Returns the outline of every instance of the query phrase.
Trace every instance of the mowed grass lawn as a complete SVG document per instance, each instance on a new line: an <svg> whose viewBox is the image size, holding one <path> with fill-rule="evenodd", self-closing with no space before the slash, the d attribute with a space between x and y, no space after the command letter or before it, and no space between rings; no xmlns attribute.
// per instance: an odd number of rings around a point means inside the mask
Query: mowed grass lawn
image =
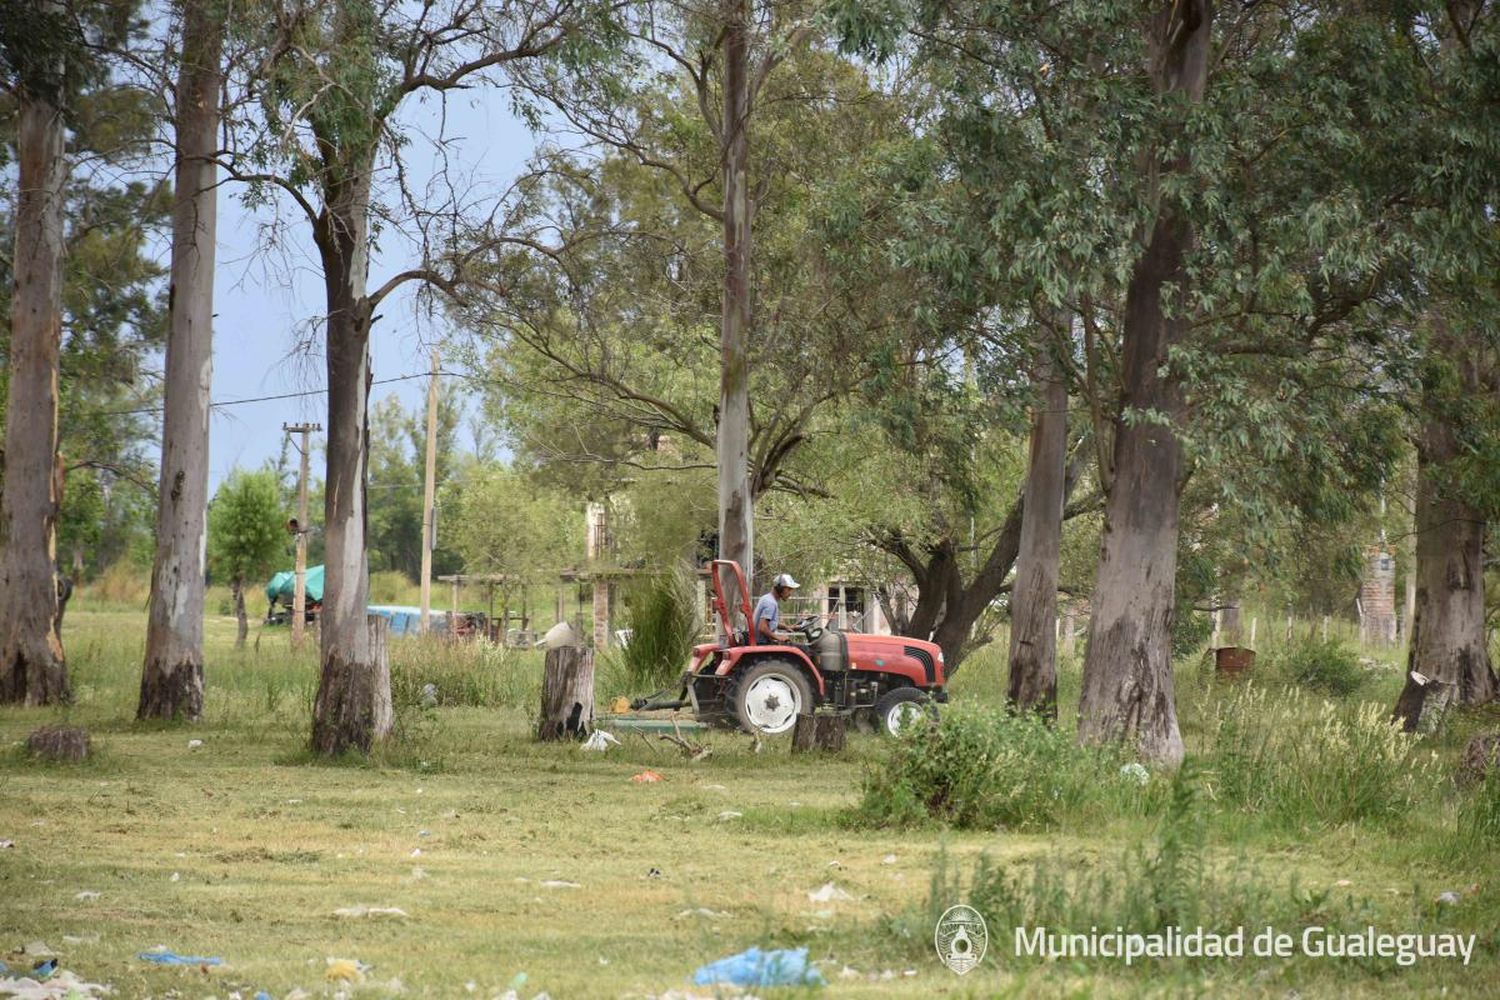
<svg viewBox="0 0 1500 1000"><path fill-rule="evenodd" d="M38 940L61 954L60 965L125 997L333 995L340 987L325 976L329 959L355 959L370 966L356 995L444 997L550 994L553 998L715 995L689 983L694 967L749 947L807 946L830 981L821 994L852 997L1040 995L1372 995L1390 992L1482 996L1499 992L1492 902L1459 922L1484 938L1474 967L1431 962L1410 970L1279 960L1133 970L1097 965L1017 963L1008 940L991 941L992 960L960 979L932 954L928 895L939 849L967 870L982 852L1001 865L1060 853L1100 866L1152 833L1152 821L1124 816L1083 829L1030 835L858 829L845 821L868 768L881 766L882 744L863 736L838 758L792 757L776 742L757 755L746 736L714 734L712 756L692 763L667 744L630 737L606 755L532 743L529 729L541 661L534 655L490 655L471 661L498 707L416 707L399 691L398 739L373 762L314 763L303 752L315 679L312 655L292 656L284 631L259 632L260 650L232 651L233 621L211 619L206 720L195 726L160 727L133 723L145 614L83 606L70 609L65 630L77 700L70 709L0 711L0 837L16 844L0 852L0 948L13 970L31 964L13 951ZM1215 844L1213 857L1249 859L1278 887L1292 874L1316 892L1369 896L1372 923L1409 930L1414 899L1474 882L1478 899L1494 892L1495 859L1431 855L1400 833L1355 826ZM30 760L18 746L32 728L56 720L88 726L96 757L83 765L47 765ZM183 954L224 958L221 968L157 968L135 956L160 944ZM974 695L1002 685L993 665L980 664L958 686ZM407 916L339 917L336 909L399 907ZM831 881L852 899L813 903L807 894ZM396 656L442 658L443 651L412 646ZM649 768L663 776L660 783L634 783L631 776Z"/></svg>

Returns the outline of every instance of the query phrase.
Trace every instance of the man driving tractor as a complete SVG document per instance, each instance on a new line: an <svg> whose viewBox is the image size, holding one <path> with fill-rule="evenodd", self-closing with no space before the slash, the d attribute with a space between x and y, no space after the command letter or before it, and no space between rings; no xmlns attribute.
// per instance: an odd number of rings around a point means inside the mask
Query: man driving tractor
<svg viewBox="0 0 1500 1000"><path fill-rule="evenodd" d="M756 644L774 645L791 641L791 635L778 631L779 621L779 604L791 596L792 592L800 586L789 573L781 573L774 579L772 590L760 597L755 608L753 628Z"/></svg>

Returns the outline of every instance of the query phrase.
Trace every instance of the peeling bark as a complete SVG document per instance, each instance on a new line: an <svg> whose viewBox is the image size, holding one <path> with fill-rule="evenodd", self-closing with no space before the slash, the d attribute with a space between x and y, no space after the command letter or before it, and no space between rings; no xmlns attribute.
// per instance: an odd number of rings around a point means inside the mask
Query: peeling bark
<svg viewBox="0 0 1500 1000"><path fill-rule="evenodd" d="M1121 419L1116 420L1112 486L1107 505L1080 704L1079 740L1085 743L1118 740L1133 742L1145 758L1168 764L1180 763L1184 750L1176 716L1170 642L1174 605L1182 451L1174 424L1183 415L1182 389L1175 374L1166 368L1170 348L1184 337L1188 323L1182 307L1169 312L1163 299L1171 293L1182 299L1190 283L1184 261L1194 239L1191 225L1170 202L1159 207L1145 250L1134 266L1124 306ZM1147 27L1152 76L1158 93L1201 103L1207 80L1212 10L1210 0L1188 0L1184 3L1159 4ZM1185 154L1159 166L1164 173L1181 173L1191 169Z"/></svg>
<svg viewBox="0 0 1500 1000"><path fill-rule="evenodd" d="M389 734L393 724L393 711L386 648L387 620L378 616L369 616L361 630L364 634L364 662L347 658L337 649L324 656L320 684L316 702L312 746L315 753L333 756L352 750L368 753Z"/></svg>
<svg viewBox="0 0 1500 1000"><path fill-rule="evenodd" d="M65 186L68 173L62 108L46 80L33 87L26 80L15 90L18 166L15 211L14 283L11 314L10 375L4 438L5 479L0 504L0 702L40 705L65 702L71 699L63 648L56 627L58 595L55 573L55 528L61 497L61 477L56 474L59 363L61 344ZM56 15L60 5L45 2L38 5L46 14ZM61 65L53 67L60 82Z"/></svg>
<svg viewBox="0 0 1500 1000"><path fill-rule="evenodd" d="M146 645L137 718L199 719L203 705L203 628L208 480L217 181L215 154L221 72L222 21L204 0L186 3L182 52L177 91L177 154L174 197L170 303L156 551L153 569ZM240 620L238 645L243 646L247 632L242 597L236 588Z"/></svg>
<svg viewBox="0 0 1500 1000"><path fill-rule="evenodd" d="M723 215L725 271L721 336L721 390L716 441L718 480L720 557L738 562L748 574L753 574L753 495L749 472L750 413L751 251L751 201L748 187L750 90L749 69L749 0L725 0L725 67L723 133L724 190Z"/></svg>
<svg viewBox="0 0 1500 1000"><path fill-rule="evenodd" d="M328 403L325 502L325 590L320 621L322 670L314 711L312 746L317 753L335 755L353 747L365 752L389 735L393 714L383 634L366 625L369 581L366 545L368 434L367 410L370 381L369 337L372 318L368 293L368 208L373 164L373 151L358 163L344 166L346 180L328 183L326 205L317 230L328 307L326 337Z"/></svg>
<svg viewBox="0 0 1500 1000"><path fill-rule="evenodd" d="M1016 711L1038 713L1050 719L1056 719L1056 651L1057 595L1067 462L1067 385L1051 354L1051 347L1041 335L1034 378L1040 392L1031 420L1030 450L1014 584L1011 600L1012 622L1008 662L1007 702Z"/></svg>
<svg viewBox="0 0 1500 1000"><path fill-rule="evenodd" d="M1457 704L1476 705L1494 701L1500 692L1486 642L1483 555L1484 521L1480 513L1442 481L1444 467L1460 456L1460 443L1454 427L1437 408L1429 403L1417 447L1418 461L1416 511L1415 611L1411 628L1406 682L1392 715L1409 731L1417 730L1428 691L1410 675L1415 672L1449 687ZM1477 392L1481 384L1474 357L1463 359L1465 389Z"/></svg>

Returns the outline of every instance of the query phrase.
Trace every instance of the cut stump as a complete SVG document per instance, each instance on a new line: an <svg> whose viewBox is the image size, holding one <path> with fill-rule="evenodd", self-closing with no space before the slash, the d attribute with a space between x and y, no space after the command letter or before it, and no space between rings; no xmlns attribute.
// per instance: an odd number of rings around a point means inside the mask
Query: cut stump
<svg viewBox="0 0 1500 1000"><path fill-rule="evenodd" d="M793 734L792 752L809 752L815 750L837 753L844 749L847 729L847 717L842 715L822 714L801 714L797 718Z"/></svg>
<svg viewBox="0 0 1500 1000"><path fill-rule="evenodd" d="M592 651L574 645L547 650L541 699L541 710L537 736L538 741L552 741L586 736L591 731L594 714L594 664Z"/></svg>
<svg viewBox="0 0 1500 1000"><path fill-rule="evenodd" d="M84 728L52 725L39 728L31 733L27 741L27 748L32 754L48 760L74 762L85 760L90 754L91 747L89 733Z"/></svg>

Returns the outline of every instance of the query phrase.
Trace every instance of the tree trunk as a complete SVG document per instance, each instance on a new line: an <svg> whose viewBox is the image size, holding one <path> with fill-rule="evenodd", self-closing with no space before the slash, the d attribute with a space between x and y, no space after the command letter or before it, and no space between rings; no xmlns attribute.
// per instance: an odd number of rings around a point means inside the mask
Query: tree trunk
<svg viewBox="0 0 1500 1000"><path fill-rule="evenodd" d="M330 756L354 749L367 753L390 733L394 721L387 654L388 619L377 615L368 615L360 627L367 663L357 664L347 659L325 659L315 709L312 750Z"/></svg>
<svg viewBox="0 0 1500 1000"><path fill-rule="evenodd" d="M237 624L236 648L241 650L245 647L248 634L248 620L244 592L243 581L237 578L231 581L231 589ZM201 702L201 676L200 674L199 697Z"/></svg>
<svg viewBox="0 0 1500 1000"><path fill-rule="evenodd" d="M56 453L58 437L58 393L63 273L64 206L67 171L64 121L56 90L61 84L61 66L55 66L56 80L23 81L16 90L18 167L15 212L14 286L12 298L9 388L5 428L5 474L0 506L0 701L40 705L71 700L62 644L55 627L58 596L55 578L55 526L62 493ZM39 5L47 16L58 15L57 5L44 2Z"/></svg>
<svg viewBox="0 0 1500 1000"><path fill-rule="evenodd" d="M203 705L203 628L208 480L217 179L213 157L217 144L222 22L205 0L187 2L177 92L177 147L163 433L157 530L145 653L137 718L200 718ZM241 646L246 633L242 594L238 596Z"/></svg>
<svg viewBox="0 0 1500 1000"><path fill-rule="evenodd" d="M1123 335L1122 408L1116 423L1112 487L1107 506L1080 703L1079 741L1129 740L1149 759L1175 765L1182 760L1183 746L1175 711L1170 639L1173 618L1182 453L1174 422L1182 416L1182 391L1175 374L1164 370L1170 349L1186 333L1189 280L1184 264L1194 236L1189 222L1170 201L1162 203L1143 253L1135 265L1126 296ZM1157 92L1201 102L1207 78L1212 8L1209 0L1160 5L1147 27L1152 71ZM1191 168L1185 153L1160 167L1163 173L1182 173ZM1167 421L1127 419L1152 412ZM1175 299L1170 311L1164 299L1169 293Z"/></svg>
<svg viewBox="0 0 1500 1000"><path fill-rule="evenodd" d="M594 711L594 661L592 651L578 646L564 646L548 650L545 661L537 739L542 742L585 736L591 731Z"/></svg>
<svg viewBox="0 0 1500 1000"><path fill-rule="evenodd" d="M1012 621L1009 651L1008 703L1017 711L1038 713L1056 719L1056 666L1057 598L1067 459L1067 385L1051 355L1052 346L1040 334L1035 379L1040 392L1032 418L1029 463L1025 487L1015 582L1011 597Z"/></svg>
<svg viewBox="0 0 1500 1000"><path fill-rule="evenodd" d="M1417 543L1415 567L1416 601L1409 643L1407 680L1393 714L1410 731L1417 730L1430 681L1450 686L1457 704L1484 704L1497 697L1497 679L1489 659L1485 623L1483 561L1484 518L1442 482L1446 464L1461 456L1456 430L1429 405L1417 449L1418 459L1416 511ZM1413 671L1429 680L1427 685L1412 677Z"/></svg>
<svg viewBox="0 0 1500 1000"><path fill-rule="evenodd" d="M352 747L365 752L389 735L393 712L382 634L367 626L368 564L366 547L367 407L370 377L369 346L371 307L367 293L369 188L373 169L373 152L359 162L334 168L345 172L344 179L328 181L326 204L316 232L325 279L327 303L326 352L328 393L327 466L325 481L325 588L320 619L322 670L314 710L312 745L315 752L335 756Z"/></svg>
<svg viewBox="0 0 1500 1000"><path fill-rule="evenodd" d="M810 752L816 750L837 753L845 749L848 717L844 715L824 714L800 714L795 721L791 751L795 753Z"/></svg>
<svg viewBox="0 0 1500 1000"><path fill-rule="evenodd" d="M725 271L721 334L721 390L716 441L717 449L720 557L737 561L748 575L753 575L753 497L749 474L750 407L751 259L751 202L748 188L750 87L749 74L749 0L725 0L725 69L723 130Z"/></svg>

